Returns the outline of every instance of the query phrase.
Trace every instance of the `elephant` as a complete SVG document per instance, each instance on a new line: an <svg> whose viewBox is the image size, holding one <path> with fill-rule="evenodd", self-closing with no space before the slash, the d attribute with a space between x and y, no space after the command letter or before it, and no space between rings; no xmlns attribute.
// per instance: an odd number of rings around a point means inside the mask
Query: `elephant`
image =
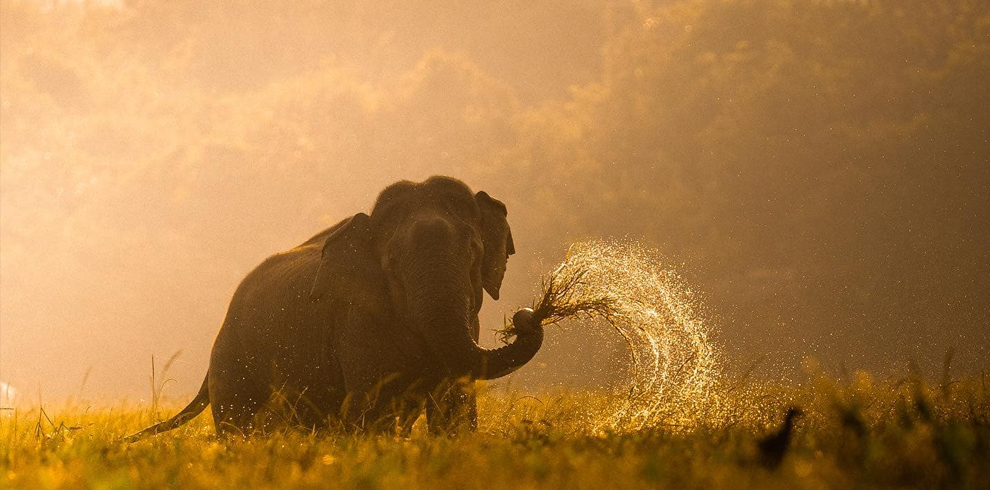
<svg viewBox="0 0 990 490"><path fill-rule="evenodd" d="M382 190L369 214L357 213L287 251L269 257L247 275L236 290L214 344L206 376L196 397L175 416L128 437L131 441L179 427L211 405L217 435L248 435L288 427L316 430L395 431L407 433L425 408L429 432L438 434L477 429L477 405L473 381L492 379L511 373L531 360L543 343L543 329L531 309L520 309L514 316L517 334L513 342L491 350L478 345L483 291L497 301L509 257L515 252L505 205L483 191L475 193L464 183L451 177L434 176L422 182L400 181Z"/></svg>

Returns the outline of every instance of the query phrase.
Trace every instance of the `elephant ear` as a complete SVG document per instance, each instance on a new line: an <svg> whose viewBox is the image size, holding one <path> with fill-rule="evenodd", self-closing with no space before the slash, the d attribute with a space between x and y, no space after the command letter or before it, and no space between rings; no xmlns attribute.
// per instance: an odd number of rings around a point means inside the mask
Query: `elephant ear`
<svg viewBox="0 0 990 490"><path fill-rule="evenodd" d="M479 208L481 221L481 232L484 250L481 273L483 287L493 299L497 300L505 272L508 257L515 253L511 232L506 218L507 210L505 205L482 190L476 194L475 198Z"/></svg>
<svg viewBox="0 0 990 490"><path fill-rule="evenodd" d="M310 294L310 298L315 300L321 298L325 292L333 287L334 278L353 278L367 275L367 267L372 266L377 267L378 263L373 254L373 238L370 217L364 213L359 213L335 226L325 240L322 248L320 263L314 279Z"/></svg>

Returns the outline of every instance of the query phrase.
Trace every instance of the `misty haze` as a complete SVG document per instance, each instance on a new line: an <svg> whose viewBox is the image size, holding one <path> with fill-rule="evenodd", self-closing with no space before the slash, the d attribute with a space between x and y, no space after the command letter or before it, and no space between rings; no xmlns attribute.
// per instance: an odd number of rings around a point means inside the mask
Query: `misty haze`
<svg viewBox="0 0 990 490"><path fill-rule="evenodd" d="M261 2L0 0L0 406L93 405L168 403L167 416L193 397L209 367L211 350L237 286L259 263L358 213L370 213L380 192L394 182L448 175L504 203L514 245L497 302L487 296L480 314L480 346L493 348L512 313L537 301L544 281L576 243L615 243L645 249L690 301L705 340L678 354L693 366L716 356L720 372L801 387L820 374L848 381L864 372L881 379L985 376L990 356L990 7L985 1L631 0L415 2L351 1ZM533 360L487 387L533 393L623 389L636 356L625 338L603 324L588 328L577 318L546 328L546 339ZM683 397L710 397L708 382L696 381ZM148 384L151 374L170 379L159 394Z"/></svg>
<svg viewBox="0 0 990 490"><path fill-rule="evenodd" d="M956 368L985 369L990 341L989 192L986 44L976 15L941 23L923 20L950 12L922 1L892 11L849 4L735 5L653 9L644 4L584 2L447 5L443 2L401 5L335 2L330 8L138 3L119 9L4 1L2 38L2 265L2 378L28 396L144 397L150 360L183 352L172 368L173 392L193 392L235 286L259 261L372 204L379 190L397 180L449 174L506 202L519 253L510 260L502 300L485 306L482 331L488 344L503 315L532 301L539 278L577 238L606 237L638 239L658 247L704 295L727 353L741 365L758 359L773 372L799 367L803 357L815 357L831 369L902 370L911 359L934 371L949 348L954 348ZM517 375L523 383L603 383L609 360L623 350L555 334L532 366ZM591 361L603 372L573 371Z"/></svg>

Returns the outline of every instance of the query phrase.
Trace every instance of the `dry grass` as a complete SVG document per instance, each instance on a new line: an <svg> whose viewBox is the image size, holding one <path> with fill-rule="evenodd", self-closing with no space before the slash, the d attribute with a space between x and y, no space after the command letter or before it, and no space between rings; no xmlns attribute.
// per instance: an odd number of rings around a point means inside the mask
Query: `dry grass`
<svg viewBox="0 0 990 490"><path fill-rule="evenodd" d="M121 443L121 437L155 420L151 407L118 406L98 408L19 409L13 418L0 419L0 489L139 488L300 488L513 489L517 488L642 489L662 487L695 488L883 488L925 487L984 488L990 476L990 404L986 385L980 377L951 380L951 385L928 386L913 377L875 382L867 373L855 373L847 382L819 376L797 388L752 380L726 396L725 405L733 407L731 422L717 427L702 423L684 430L661 426L629 432L600 432L600 419L608 416L608 396L593 392L536 395L499 392L485 392L480 401L481 425L479 433L450 438L428 436L420 421L409 438L386 435L322 435L293 431L245 440L217 440L208 414L179 429L135 444ZM779 468L770 470L757 464L756 441L779 424L785 407L797 404L808 414L799 424L792 448Z"/></svg>
<svg viewBox="0 0 990 490"><path fill-rule="evenodd" d="M588 294L587 283L584 279L589 270L582 267L569 267L563 264L541 280L541 293L538 300L533 303L534 317L543 326L558 324L565 319L600 318L615 326L614 318L618 315L617 298L609 294ZM517 328L510 319L506 319L502 329L496 331L496 338L503 343L508 343L516 334Z"/></svg>

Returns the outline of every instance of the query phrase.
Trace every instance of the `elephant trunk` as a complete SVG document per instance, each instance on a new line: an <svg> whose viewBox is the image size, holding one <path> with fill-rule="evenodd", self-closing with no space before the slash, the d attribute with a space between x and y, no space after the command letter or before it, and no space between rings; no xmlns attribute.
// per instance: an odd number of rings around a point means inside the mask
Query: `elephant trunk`
<svg viewBox="0 0 990 490"><path fill-rule="evenodd" d="M451 377L469 377L473 379L494 379L511 373L533 358L542 345L543 339L542 327L518 336L513 343L496 349L487 349L480 346L472 337L469 330L471 310L472 287L466 273L456 274L462 270L447 264L436 263L420 265L417 286L408 299L416 327L419 331L424 333L434 354L443 360Z"/></svg>

